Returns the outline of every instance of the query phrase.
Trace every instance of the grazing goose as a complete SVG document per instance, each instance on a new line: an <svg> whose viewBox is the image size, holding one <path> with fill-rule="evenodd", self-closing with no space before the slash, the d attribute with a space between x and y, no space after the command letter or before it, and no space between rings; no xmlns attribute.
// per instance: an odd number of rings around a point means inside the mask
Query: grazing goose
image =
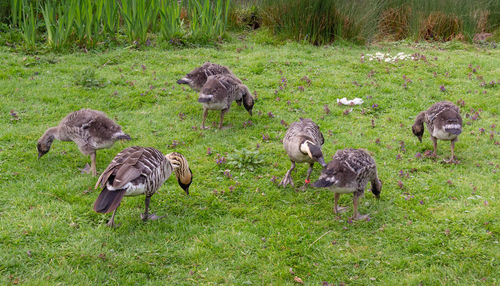
<svg viewBox="0 0 500 286"><path fill-rule="evenodd" d="M204 111L203 114L202 128L205 128L205 121L207 116L208 110L221 110L219 128L222 128L224 115L230 108L233 100L236 100L237 104L241 106L241 101L251 116L254 103L254 100L247 86L241 83L242 82L233 75L225 74L219 74L217 75L213 75L208 77L207 81L201 90L199 95L198 102L202 103Z"/></svg>
<svg viewBox="0 0 500 286"><path fill-rule="evenodd" d="M364 190L368 182L371 182L371 191L378 199L380 196L382 185L381 181L378 179L376 165L374 160L365 150L359 149L351 149L349 148L337 151L332 160L323 170L318 180L314 183L314 187L328 187L335 193L334 202L334 213L339 213L344 212L347 208L338 207L338 201L341 193L353 193L353 219L361 220L367 218L367 215L360 215L358 211L358 199L364 194Z"/></svg>
<svg viewBox="0 0 500 286"><path fill-rule="evenodd" d="M291 123L287 131L283 140L283 145L292 163L291 168L289 169L279 185L285 187L289 184L294 185L291 175L292 170L295 168L295 163L308 163L309 167L303 188L305 188L310 182L310 176L313 169L314 162L320 163L323 167L326 166L323 156L321 148L324 142L323 134L321 133L317 124L310 119L306 119L300 118L300 121Z"/></svg>
<svg viewBox="0 0 500 286"><path fill-rule="evenodd" d="M430 133L434 147L433 156L436 156L437 146L437 140L451 140L451 158L445 162L455 162L454 153L454 147L455 143L458 139L458 135L462 133L462 119L460 115L460 111L458 107L449 101L441 101L433 105L425 111L419 113L412 128L413 134L418 137L419 141L422 142L422 138L424 131L424 122L425 122Z"/></svg>
<svg viewBox="0 0 500 286"><path fill-rule="evenodd" d="M130 196L145 195L145 213L140 216L144 220L155 220L161 218L153 214L149 214L149 205L151 197L169 177L173 171L177 178L179 184L189 196L189 187L192 181L192 173L184 156L176 152L164 155L159 151L153 148L147 148L134 146L125 149L118 153L99 178L95 187L96 189L100 185L103 189L94 204L94 210L99 213L107 213L113 211L112 216L108 223L108 226L114 226L114 219L116 211L120 204L124 196Z"/></svg>
<svg viewBox="0 0 500 286"><path fill-rule="evenodd" d="M91 171L94 177L97 175L96 166L96 150L111 147L115 141L122 139L127 140L131 140L130 136L126 134L121 130L121 126L117 124L109 118L103 112L89 109L82 109L69 114L61 121L57 127L49 128L37 142L38 159L48 152L54 139L65 141L74 141L83 155L90 155L91 159Z"/></svg>
<svg viewBox="0 0 500 286"><path fill-rule="evenodd" d="M176 82L179 84L188 84L193 90L200 91L201 89L207 81L208 77L212 75L222 74L233 75L233 73L227 67L213 63L209 62L205 62L201 67L196 68L181 79ZM241 84L242 82L236 78L237 81Z"/></svg>

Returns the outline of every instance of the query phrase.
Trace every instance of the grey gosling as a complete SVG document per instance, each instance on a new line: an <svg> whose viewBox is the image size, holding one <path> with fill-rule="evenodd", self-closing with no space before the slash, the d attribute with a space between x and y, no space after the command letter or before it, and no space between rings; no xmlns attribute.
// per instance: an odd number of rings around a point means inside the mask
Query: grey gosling
<svg viewBox="0 0 500 286"><path fill-rule="evenodd" d="M159 151L153 148L147 148L135 146L124 149L118 153L97 181L95 188L102 187L102 191L94 203L94 210L99 213L106 213L113 212L112 216L107 225L115 227L114 218L117 210L124 196L130 196L145 195L145 213L140 215L143 221L150 220L155 220L161 218L153 214L149 214L149 206L151 197L170 176L173 171L176 175L178 183L185 192L189 195L189 187L192 181L192 172L184 156L176 152L164 155Z"/></svg>
<svg viewBox="0 0 500 286"><path fill-rule="evenodd" d="M177 80L177 84L188 84L193 90L200 91L206 82L209 76L214 75L220 74L235 75L227 67L213 63L209 62L205 62L202 66L196 68L181 79ZM238 78L240 84L242 83Z"/></svg>
<svg viewBox="0 0 500 286"><path fill-rule="evenodd" d="M235 100L239 106L242 103L251 116L254 103L254 99L251 94L247 86L241 83L242 82L233 75L223 74L219 74L217 75L209 76L199 95L198 102L203 103L203 113L202 128L205 129L205 123L208 112L208 110L221 110L219 129L222 128L224 115L230 108L233 101Z"/></svg>
<svg viewBox="0 0 500 286"><path fill-rule="evenodd" d="M283 145L292 163L291 168L289 169L279 185L285 187L289 184L294 185L291 175L292 170L295 168L295 163L308 163L309 167L303 188L307 187L310 182L310 177L315 162L317 162L324 167L326 166L322 152L321 147L324 143L324 139L323 135L320 131L319 126L310 119L306 119L300 118L300 121L291 123L287 131L283 140Z"/></svg>
<svg viewBox="0 0 500 286"><path fill-rule="evenodd" d="M371 190L378 200L380 196L382 185L381 181L378 179L376 165L374 160L365 150L359 149L349 149L338 150L334 156L332 161L324 168L318 180L314 183L313 187L327 187L335 193L334 202L334 213L338 214L347 210L348 208L338 207L338 202L340 194L349 193L353 193L353 219L360 220L368 218L368 215L359 215L358 208L359 199L364 193L365 188L368 182L371 182Z"/></svg>
<svg viewBox="0 0 500 286"><path fill-rule="evenodd" d="M121 139L126 140L131 140L130 136L124 133L119 125L109 118L103 112L89 109L82 109L69 114L61 121L57 127L49 128L38 141L37 145L38 153L38 159L49 151L54 139L65 141L72 141L76 143L81 153L85 155L90 155L91 161L91 171L94 177L97 175L96 164L96 150L106 148L110 148L116 141Z"/></svg>
<svg viewBox="0 0 500 286"><path fill-rule="evenodd" d="M431 138L433 142L434 150L432 155L436 157L437 147L437 140L447 140L451 141L451 156L449 160L444 160L449 163L455 162L454 151L455 143L458 139L458 135L460 135L462 131L462 120L459 108L449 101L442 101L436 103L425 111L419 113L412 128L413 134L418 137L419 141L422 142L422 138L424 131L424 122L425 122L430 133Z"/></svg>

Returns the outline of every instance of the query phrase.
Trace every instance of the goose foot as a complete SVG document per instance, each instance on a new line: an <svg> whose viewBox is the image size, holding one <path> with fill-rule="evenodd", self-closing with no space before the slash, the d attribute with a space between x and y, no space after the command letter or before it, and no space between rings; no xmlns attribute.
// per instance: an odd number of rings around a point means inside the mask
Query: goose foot
<svg viewBox="0 0 500 286"><path fill-rule="evenodd" d="M121 225L119 222L118 224L114 223L114 220L110 220L107 224L108 227L115 228L119 227Z"/></svg>
<svg viewBox="0 0 500 286"><path fill-rule="evenodd" d="M361 221L362 220L368 220L370 218L368 214L364 215L356 214L358 215L353 216L352 219L355 220Z"/></svg>
<svg viewBox="0 0 500 286"><path fill-rule="evenodd" d="M350 209L347 207L337 207L336 210L334 208L334 213L337 214L339 214L347 212Z"/></svg>
<svg viewBox="0 0 500 286"><path fill-rule="evenodd" d="M278 186L286 187L286 186L290 184L290 185L294 186L294 184L292 178L289 171L288 173L287 171L287 173Z"/></svg>

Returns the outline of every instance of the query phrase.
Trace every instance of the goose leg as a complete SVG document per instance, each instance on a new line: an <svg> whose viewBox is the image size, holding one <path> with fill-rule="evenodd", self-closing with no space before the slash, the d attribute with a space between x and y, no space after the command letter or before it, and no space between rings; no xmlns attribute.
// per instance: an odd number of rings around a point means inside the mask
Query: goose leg
<svg viewBox="0 0 500 286"><path fill-rule="evenodd" d="M337 214L343 213L347 211L349 209L346 207L338 207L338 203L340 195L339 193L335 193L334 200L334 213Z"/></svg>
<svg viewBox="0 0 500 286"><path fill-rule="evenodd" d="M208 129L205 127L205 123L208 112L208 109L204 108L202 123L202 129Z"/></svg>
<svg viewBox="0 0 500 286"><path fill-rule="evenodd" d="M303 185L301 189L303 190L307 189L308 185L309 187L310 180L310 176L313 170L314 164L315 163L310 163L309 170L308 168L307 174L304 185Z"/></svg>
<svg viewBox="0 0 500 286"><path fill-rule="evenodd" d="M292 170L295 168L295 163L293 160L292 163L291 167L287 172L282 180L279 185L280 186L286 187L289 184L291 184L293 187L294 185L291 175Z"/></svg>
<svg viewBox="0 0 500 286"><path fill-rule="evenodd" d="M433 152L432 157L436 157L437 155L437 138L436 138L432 136L431 137L431 138L433 142L433 148L434 148Z"/></svg>
<svg viewBox="0 0 500 286"><path fill-rule="evenodd" d="M114 218L117 210L116 208L113 212L112 216L109 221L108 220L107 226L112 227L116 227L120 225L118 223L118 225L114 223Z"/></svg>
<svg viewBox="0 0 500 286"><path fill-rule="evenodd" d="M353 215L352 219L357 220L365 220L370 216L366 215L360 215L358 211L359 197L362 192L358 191L354 193L353 200Z"/></svg>
<svg viewBox="0 0 500 286"><path fill-rule="evenodd" d="M90 154L91 162L91 171L93 176L97 176L96 165L96 152L94 152Z"/></svg>
<svg viewBox="0 0 500 286"><path fill-rule="evenodd" d="M158 216L154 214L149 214L149 206L151 198L151 196L146 196L145 201L145 213L143 214L141 214L141 218L143 221L150 220L157 220L164 217L165 216Z"/></svg>
<svg viewBox="0 0 500 286"><path fill-rule="evenodd" d="M448 163L452 163L456 162L455 159L454 154L454 150L456 139L451 141L451 156L449 160L446 160L444 161Z"/></svg>
<svg viewBox="0 0 500 286"><path fill-rule="evenodd" d="M222 129L223 123L224 114L227 112L227 109L223 110L221 110L220 121L219 125L219 129Z"/></svg>

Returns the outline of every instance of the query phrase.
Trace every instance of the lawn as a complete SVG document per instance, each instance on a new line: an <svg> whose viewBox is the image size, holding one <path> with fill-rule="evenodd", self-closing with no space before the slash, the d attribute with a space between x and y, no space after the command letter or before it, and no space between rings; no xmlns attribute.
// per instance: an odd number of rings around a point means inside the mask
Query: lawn
<svg viewBox="0 0 500 286"><path fill-rule="evenodd" d="M317 47L295 43L277 43L263 33L235 35L233 40L216 47L176 49L149 48L142 50L119 48L103 52L28 55L0 46L0 284L173 285L205 285L209 284L260 285L309 284L388 285L499 284L500 180L500 121L500 50L457 43L437 44L418 44L407 42L360 47L340 46ZM81 108L101 109L118 122L133 139L97 152L97 168L100 173L119 151L131 145L152 146L165 153L176 151L186 156L195 177L187 197L173 177L151 199L151 211L166 217L158 221L144 223L139 219L144 207L144 197L125 198L115 218L120 227L113 229L106 226L109 215L97 214L91 209L99 191L92 189L97 179L79 171L90 159L80 154L74 143L55 141L50 152L37 161L36 142L47 128L55 125L68 113ZM277 185L291 164L281 145L287 124L306 116L317 122L326 137L323 152L328 162L338 148L367 148L375 158L383 185L380 201L367 191L361 202L360 212L370 214L370 221L351 221L352 195L341 195L340 204L351 207L349 212L337 216L332 213L334 194L324 189L299 190L308 167L298 164L293 176L297 188L279 189ZM195 92L176 84L176 80L206 60L229 66L257 96L253 117L235 103L225 117L225 129L200 130L202 111ZM438 159L427 158L425 153L433 147L427 129L422 144L411 132L411 124L418 113L441 99L459 103L465 127L455 148L458 164L442 163L450 154L449 142L438 142ZM414 54L417 59L393 62L370 61L368 55L377 52ZM336 98L363 98L363 105L351 107L337 105ZM210 112L207 123L218 122L219 112ZM316 164L311 181L318 177L321 168ZM251 159L238 159L239 153L246 153Z"/></svg>

